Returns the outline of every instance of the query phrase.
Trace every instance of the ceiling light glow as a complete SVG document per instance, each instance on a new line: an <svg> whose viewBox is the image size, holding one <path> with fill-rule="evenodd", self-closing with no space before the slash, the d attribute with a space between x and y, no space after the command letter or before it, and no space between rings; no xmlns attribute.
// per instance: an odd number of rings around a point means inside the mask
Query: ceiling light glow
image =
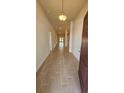
<svg viewBox="0 0 124 93"><path fill-rule="evenodd" d="M62 14L60 15L59 16L59 20L61 21L65 21L67 18L68 17L63 14Z"/></svg>

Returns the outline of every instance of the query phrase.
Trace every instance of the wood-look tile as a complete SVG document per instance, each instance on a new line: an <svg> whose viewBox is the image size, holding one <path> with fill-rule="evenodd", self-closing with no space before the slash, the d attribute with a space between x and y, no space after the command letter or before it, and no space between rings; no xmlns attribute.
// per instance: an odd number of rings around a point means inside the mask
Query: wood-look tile
<svg viewBox="0 0 124 93"><path fill-rule="evenodd" d="M35 93L81 93L79 80L78 75L78 68L79 62L75 59L73 55L69 53L67 48L61 49L63 48L56 47L54 51L52 51L50 55L45 62L44 66L41 70L37 76L36 87L37 92Z"/></svg>

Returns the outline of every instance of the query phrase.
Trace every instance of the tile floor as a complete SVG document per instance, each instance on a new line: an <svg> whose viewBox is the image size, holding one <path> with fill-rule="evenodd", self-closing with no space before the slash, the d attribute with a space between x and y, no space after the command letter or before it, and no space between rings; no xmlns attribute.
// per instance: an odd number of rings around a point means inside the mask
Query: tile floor
<svg viewBox="0 0 124 93"><path fill-rule="evenodd" d="M80 84L78 74L78 67L79 63L74 57L71 53L68 52L68 48L58 47L56 47L51 53L45 62L45 63L42 68L39 72L36 79L37 79L36 82L37 84L36 89L36 93L81 93Z"/></svg>

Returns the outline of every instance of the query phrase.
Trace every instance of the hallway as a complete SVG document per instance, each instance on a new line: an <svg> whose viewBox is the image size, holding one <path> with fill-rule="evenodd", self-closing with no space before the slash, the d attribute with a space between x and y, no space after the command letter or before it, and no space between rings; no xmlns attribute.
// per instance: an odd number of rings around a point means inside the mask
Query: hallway
<svg viewBox="0 0 124 93"><path fill-rule="evenodd" d="M68 48L64 48L60 46L62 44L59 44L50 54L49 56L44 63L42 67L42 69L40 69L37 75L37 92L35 93L81 93L80 90L80 86L78 74L78 63L79 63L75 57L74 59L74 57L70 52L69 54Z"/></svg>
<svg viewBox="0 0 124 93"><path fill-rule="evenodd" d="M79 81L79 69L80 57L82 41L82 36L84 19L86 14L88 10L88 0L50 0L52 1L46 0L37 0L36 5L36 74L37 72L36 81L36 92L39 93L81 93L81 78ZM56 42L60 41L59 42L59 43Z"/></svg>

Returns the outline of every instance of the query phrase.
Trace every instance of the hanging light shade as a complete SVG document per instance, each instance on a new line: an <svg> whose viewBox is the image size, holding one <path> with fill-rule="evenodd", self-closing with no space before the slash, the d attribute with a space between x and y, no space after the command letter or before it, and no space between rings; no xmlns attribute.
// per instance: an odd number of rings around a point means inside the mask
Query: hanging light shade
<svg viewBox="0 0 124 93"><path fill-rule="evenodd" d="M63 14L62 14L60 15L59 16L59 20L61 21L65 21L67 18L68 17Z"/></svg>
<svg viewBox="0 0 124 93"><path fill-rule="evenodd" d="M63 8L63 0L62 1L62 11L60 15L59 16L59 20L62 21L66 21L67 17L68 16L64 15Z"/></svg>

